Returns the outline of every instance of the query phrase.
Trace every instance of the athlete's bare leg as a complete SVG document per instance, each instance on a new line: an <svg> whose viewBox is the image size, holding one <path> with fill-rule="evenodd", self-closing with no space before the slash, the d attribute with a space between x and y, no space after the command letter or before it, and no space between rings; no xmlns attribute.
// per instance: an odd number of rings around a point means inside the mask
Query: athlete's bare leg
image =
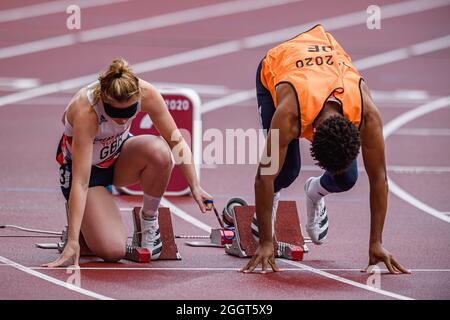
<svg viewBox="0 0 450 320"><path fill-rule="evenodd" d="M109 262L114 262L120 260L125 256L126 240L126 234L119 210L112 196L105 187L100 186L89 188L87 196L86 206L81 227L81 231L88 247L94 254Z"/></svg>
<svg viewBox="0 0 450 320"><path fill-rule="evenodd" d="M115 165L114 182L114 186L125 186L140 183L144 193L154 197L161 197L165 191L169 180L173 165L170 148L162 138L151 135L139 135L126 140L123 146L118 160Z"/></svg>

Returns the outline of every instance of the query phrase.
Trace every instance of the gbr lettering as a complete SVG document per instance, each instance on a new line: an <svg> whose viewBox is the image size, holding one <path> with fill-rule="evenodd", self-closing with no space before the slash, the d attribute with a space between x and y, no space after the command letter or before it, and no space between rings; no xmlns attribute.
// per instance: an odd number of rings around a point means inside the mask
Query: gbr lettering
<svg viewBox="0 0 450 320"><path fill-rule="evenodd" d="M121 145L122 141L122 136L120 136L116 139L110 144L103 147L100 152L100 159L102 160L106 159L112 155L118 150Z"/></svg>

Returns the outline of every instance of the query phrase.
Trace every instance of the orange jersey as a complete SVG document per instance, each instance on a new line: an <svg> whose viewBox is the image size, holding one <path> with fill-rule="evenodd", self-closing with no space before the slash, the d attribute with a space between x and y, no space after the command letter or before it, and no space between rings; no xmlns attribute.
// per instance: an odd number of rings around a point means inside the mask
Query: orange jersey
<svg viewBox="0 0 450 320"><path fill-rule="evenodd" d="M261 76L261 83L270 91L275 107L277 107L276 86L281 83L289 83L295 90L299 104L301 129L300 136L312 141L313 135L312 125L328 98L332 95L341 102L344 116L358 127L361 125L363 104L360 83L362 79L359 73L352 63L350 57L333 37L331 34L327 33L320 24L313 28L269 50L262 63Z"/></svg>

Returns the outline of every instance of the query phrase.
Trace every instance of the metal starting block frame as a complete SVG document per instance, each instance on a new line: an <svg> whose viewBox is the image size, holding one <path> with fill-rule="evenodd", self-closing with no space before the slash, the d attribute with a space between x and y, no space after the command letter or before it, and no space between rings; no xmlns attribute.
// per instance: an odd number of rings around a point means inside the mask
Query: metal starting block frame
<svg viewBox="0 0 450 320"><path fill-rule="evenodd" d="M212 228L211 231L210 236L176 236L179 238L191 239L198 238L210 239L210 242L202 241L186 242L187 245L195 247L223 247L228 244L231 244L235 237L234 227L229 227L225 225L218 212L214 204L213 200L205 200L204 202L206 206L206 211L213 211L221 228Z"/></svg>
<svg viewBox="0 0 450 320"><path fill-rule="evenodd" d="M158 260L181 260L181 256L178 251L175 241L171 216L169 208L163 207L158 208L159 213L158 218L163 246L161 254ZM141 207L135 207L132 211L132 216L134 229L132 243L126 245L126 254L124 259L139 263L149 263L151 259L151 252L146 248L141 247L142 231L139 214ZM36 246L43 249L57 249L60 254L63 251L68 238L68 227L67 225L61 234L61 241L57 243L37 243ZM95 256L88 248L82 234L80 232L80 255L83 256ZM66 213L68 218L68 205L66 202Z"/></svg>
<svg viewBox="0 0 450 320"><path fill-rule="evenodd" d="M275 226L274 246L277 257L282 258L299 261L303 260L303 254L309 251L306 245L301 229L300 221L295 201L279 201L276 217ZM240 257L251 257L256 251L258 244L251 231L251 223L255 210L255 206L235 206L233 218L235 229L235 238L231 244L225 245L225 253Z"/></svg>
<svg viewBox="0 0 450 320"><path fill-rule="evenodd" d="M184 244L194 247L215 247L224 248L228 244L232 244L234 236L235 236L234 229L229 229L216 228L211 230L210 236L176 236L176 238L191 239L210 239L210 241L193 241L187 242Z"/></svg>
<svg viewBox="0 0 450 320"><path fill-rule="evenodd" d="M145 248L138 246L126 244L126 253L124 259L135 262L140 263L149 263L151 259L151 254L149 250ZM83 236L80 233L80 256L94 256L94 254L90 251L85 243ZM58 242L55 247L61 254L64 249L65 245L67 241L67 233L68 227L66 226L65 230L62 231L61 242ZM39 244L38 248L39 247L43 249L45 244ZM54 247L48 246L45 248L52 248ZM50 243L46 245L51 245Z"/></svg>

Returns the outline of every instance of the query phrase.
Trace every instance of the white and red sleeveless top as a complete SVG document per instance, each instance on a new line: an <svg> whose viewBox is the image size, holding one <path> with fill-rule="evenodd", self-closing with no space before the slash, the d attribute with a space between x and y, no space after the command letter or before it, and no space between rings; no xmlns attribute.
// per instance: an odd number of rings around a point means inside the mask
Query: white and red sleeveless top
<svg viewBox="0 0 450 320"><path fill-rule="evenodd" d="M132 121L141 109L141 103L139 102L136 115L131 118L123 125L118 124L105 113L104 106L101 98L96 104L93 94L93 90L98 81L87 86L87 98L97 114L99 127L93 143L93 152L92 165L102 168L107 168L113 165L119 156L122 144L128 138ZM63 136L58 149L57 160L60 165L71 161L72 145L72 127L67 118L67 107L63 114L62 121L65 127Z"/></svg>

